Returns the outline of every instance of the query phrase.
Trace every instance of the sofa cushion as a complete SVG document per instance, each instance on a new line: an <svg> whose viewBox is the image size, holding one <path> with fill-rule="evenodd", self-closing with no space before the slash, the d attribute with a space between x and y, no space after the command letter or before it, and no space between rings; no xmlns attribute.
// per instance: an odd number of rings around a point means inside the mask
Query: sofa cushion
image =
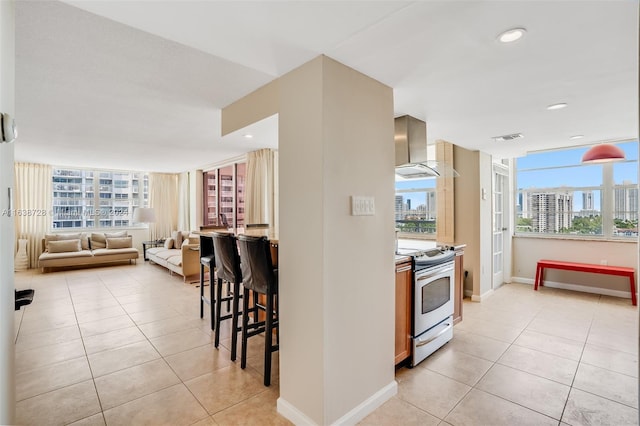
<svg viewBox="0 0 640 426"><path fill-rule="evenodd" d="M114 238L127 237L128 235L127 231L125 230L122 231L110 232L105 233L105 237L108 238Z"/></svg>
<svg viewBox="0 0 640 426"><path fill-rule="evenodd" d="M89 250L91 249L90 245L89 234L84 232L80 235L81 245L82 250Z"/></svg>
<svg viewBox="0 0 640 426"><path fill-rule="evenodd" d="M163 247L166 249L172 249L174 246L174 239L172 238L167 238L164 243Z"/></svg>
<svg viewBox="0 0 640 426"><path fill-rule="evenodd" d="M92 250L93 249L106 248L106 237L104 233L91 233L90 238L90 242Z"/></svg>
<svg viewBox="0 0 640 426"><path fill-rule="evenodd" d="M181 267L182 265L182 256L180 255L176 256L172 256L167 259L167 262L176 266Z"/></svg>
<svg viewBox="0 0 640 426"><path fill-rule="evenodd" d="M132 248L132 236L126 237L112 237L114 238L106 237L106 249L113 249Z"/></svg>
<svg viewBox="0 0 640 426"><path fill-rule="evenodd" d="M66 252L54 253L44 252L40 255L39 260L44 260L61 259L68 258L89 257L93 257L91 251L85 250L73 252Z"/></svg>
<svg viewBox="0 0 640 426"><path fill-rule="evenodd" d="M93 250L93 255L97 257L102 256L114 255L133 254L138 254L138 250L135 248L105 248L103 249L97 249Z"/></svg>
<svg viewBox="0 0 640 426"><path fill-rule="evenodd" d="M81 251L81 243L79 238L77 239L64 240L54 241L50 241L49 244L49 250L48 248L49 253L56 253L77 252Z"/></svg>
<svg viewBox="0 0 640 426"><path fill-rule="evenodd" d="M48 250L50 241L71 240L77 239L81 239L81 233L65 233L63 234L45 234L45 250Z"/></svg>
<svg viewBox="0 0 640 426"><path fill-rule="evenodd" d="M173 231L171 236L171 240L172 238L174 242L173 247L177 249L181 248L183 241L183 237L181 232L179 231Z"/></svg>
<svg viewBox="0 0 640 426"><path fill-rule="evenodd" d="M171 257L176 256L181 256L181 251L177 249L173 249L167 250L165 248L165 250L155 253L155 256L159 257L159 258L167 260Z"/></svg>

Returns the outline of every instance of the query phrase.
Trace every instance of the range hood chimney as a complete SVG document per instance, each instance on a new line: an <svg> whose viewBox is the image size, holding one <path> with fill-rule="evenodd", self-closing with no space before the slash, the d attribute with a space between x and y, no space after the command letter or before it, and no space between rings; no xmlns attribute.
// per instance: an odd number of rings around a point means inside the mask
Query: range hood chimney
<svg viewBox="0 0 640 426"><path fill-rule="evenodd" d="M395 118L395 143L396 167L395 171L398 176L405 178L456 177L460 175L453 168L448 165L439 163L433 159L428 159L427 152L426 123L423 121L405 114L404 116Z"/></svg>

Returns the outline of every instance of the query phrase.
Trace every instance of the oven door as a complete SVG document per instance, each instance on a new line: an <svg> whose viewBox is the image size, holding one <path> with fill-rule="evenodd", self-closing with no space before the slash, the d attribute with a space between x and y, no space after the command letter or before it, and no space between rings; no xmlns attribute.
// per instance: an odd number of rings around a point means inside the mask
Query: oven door
<svg viewBox="0 0 640 426"><path fill-rule="evenodd" d="M416 272L415 279L414 325L413 336L415 337L438 324L454 313L454 262L447 262L447 263L421 271Z"/></svg>

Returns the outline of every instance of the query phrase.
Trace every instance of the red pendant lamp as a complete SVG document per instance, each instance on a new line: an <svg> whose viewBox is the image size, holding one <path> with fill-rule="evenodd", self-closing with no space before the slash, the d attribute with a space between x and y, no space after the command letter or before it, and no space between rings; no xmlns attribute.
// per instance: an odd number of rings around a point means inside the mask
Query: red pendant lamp
<svg viewBox="0 0 640 426"><path fill-rule="evenodd" d="M598 163L625 160L625 154L623 150L618 147L614 145L608 144L600 144L592 147L583 155L582 159L582 163Z"/></svg>

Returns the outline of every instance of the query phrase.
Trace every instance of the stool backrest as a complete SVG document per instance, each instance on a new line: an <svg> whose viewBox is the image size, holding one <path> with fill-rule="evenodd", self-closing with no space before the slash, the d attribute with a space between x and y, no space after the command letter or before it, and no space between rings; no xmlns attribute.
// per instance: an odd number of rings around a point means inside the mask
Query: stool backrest
<svg viewBox="0 0 640 426"><path fill-rule="evenodd" d="M218 278L222 279L229 282L239 283L242 282L242 276L240 268L240 260L236 242L236 238L233 234L227 233L213 232L212 234L214 248L215 262Z"/></svg>
<svg viewBox="0 0 640 426"><path fill-rule="evenodd" d="M256 237L244 235L238 235L238 245L240 253L241 264L241 268L243 276L243 286L259 293L267 294L268 291L271 292L275 291L276 281L272 261L269 240L265 237Z"/></svg>
<svg viewBox="0 0 640 426"><path fill-rule="evenodd" d="M210 236L204 235L200 235L200 257L204 257L213 256L214 254L213 238Z"/></svg>
<svg viewBox="0 0 640 426"><path fill-rule="evenodd" d="M245 228L248 229L267 229L269 228L269 224L267 223L255 223L251 224L245 224Z"/></svg>

